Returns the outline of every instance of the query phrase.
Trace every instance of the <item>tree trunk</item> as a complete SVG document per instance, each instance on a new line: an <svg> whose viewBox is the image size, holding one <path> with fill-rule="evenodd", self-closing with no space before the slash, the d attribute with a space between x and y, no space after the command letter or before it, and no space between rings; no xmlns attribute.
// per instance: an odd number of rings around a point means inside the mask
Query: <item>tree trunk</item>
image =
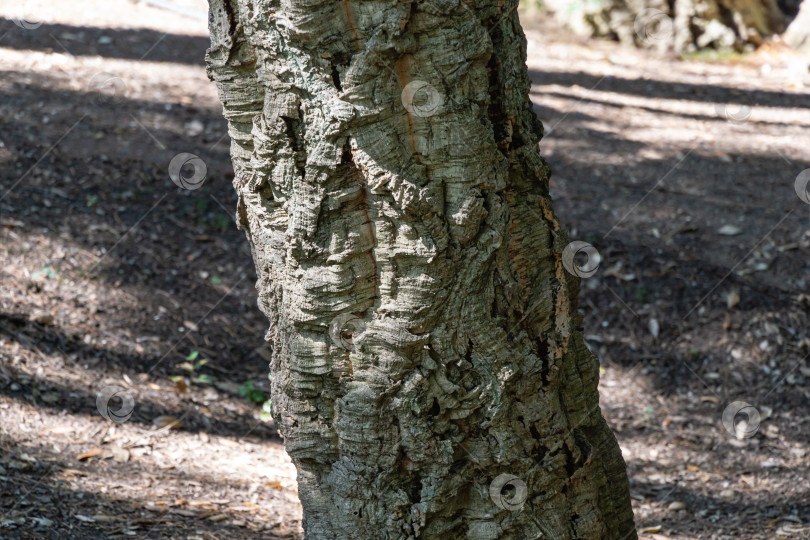
<svg viewBox="0 0 810 540"><path fill-rule="evenodd" d="M784 39L787 44L797 50L810 54L810 0L804 0L797 15L788 28L784 35Z"/></svg>
<svg viewBox="0 0 810 540"><path fill-rule="evenodd" d="M590 37L614 38L625 44L684 53L711 48L742 51L761 45L765 39L783 32L792 14L783 12L777 0L543 0L545 4L563 24L578 34ZM787 10L794 0L784 0Z"/></svg>
<svg viewBox="0 0 810 540"><path fill-rule="evenodd" d="M217 83L231 135L239 220L250 241L258 274L259 305L270 321L273 413L297 470L307 539L356 539L635 538L625 463L597 405L598 362L585 346L577 304L579 279L565 271L561 254L569 241L552 212L548 191L549 169L536 150L543 130L529 103L525 42L513 0L504 5L493 0L462 4L454 0L428 0L420 3L296 0L211 0L208 74Z"/></svg>

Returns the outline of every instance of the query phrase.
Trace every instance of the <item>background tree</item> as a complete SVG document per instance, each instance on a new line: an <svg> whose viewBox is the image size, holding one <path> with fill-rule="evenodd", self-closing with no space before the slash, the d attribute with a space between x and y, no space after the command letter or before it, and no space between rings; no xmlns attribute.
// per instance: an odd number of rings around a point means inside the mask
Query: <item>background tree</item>
<svg viewBox="0 0 810 540"><path fill-rule="evenodd" d="M742 51L760 45L767 39L783 33L799 12L801 0L677 0L671 2L660 0L547 0L541 3L569 28L581 35L611 38L626 44L675 51L681 53L711 48ZM794 34L798 34L798 29L793 29Z"/></svg>
<svg viewBox="0 0 810 540"><path fill-rule="evenodd" d="M270 320L273 411L297 470L308 538L538 538L635 538L624 461L597 405L598 362L584 344L577 305L578 279L564 269L567 235L554 217L548 193L549 168L536 149L543 130L528 99L525 42L514 2L433 0L424 2L257 2L246 0L211 0L212 45L207 56L209 75L217 83L230 129L239 221L250 241L259 278L260 307Z"/></svg>
<svg viewBox="0 0 810 540"><path fill-rule="evenodd" d="M804 52L810 54L810 2L805 1L802 4L795 18L790 25L785 33L785 40L791 47Z"/></svg>

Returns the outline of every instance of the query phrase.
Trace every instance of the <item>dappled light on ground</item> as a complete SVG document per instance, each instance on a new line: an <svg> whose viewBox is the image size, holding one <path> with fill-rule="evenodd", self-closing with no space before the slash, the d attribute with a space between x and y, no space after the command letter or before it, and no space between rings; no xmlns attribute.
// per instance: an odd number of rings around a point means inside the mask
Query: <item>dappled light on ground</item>
<svg viewBox="0 0 810 540"><path fill-rule="evenodd" d="M773 61L766 65L756 55L745 62L713 64L679 61L623 49L607 43L565 43L553 27L529 24L529 64L535 108L547 131L540 148L553 167L552 190L556 210L571 232L571 238L590 241L603 257L598 273L584 280L581 303L589 345L598 353L604 372L600 387L604 414L615 431L628 464L638 527L660 538L805 538L810 532L806 486L810 430L807 425L810 338L808 334L807 253L810 246L810 207L796 192L797 177L810 166L810 78ZM723 412L736 401L748 403L759 412L755 424L736 437L743 415L723 424Z"/></svg>

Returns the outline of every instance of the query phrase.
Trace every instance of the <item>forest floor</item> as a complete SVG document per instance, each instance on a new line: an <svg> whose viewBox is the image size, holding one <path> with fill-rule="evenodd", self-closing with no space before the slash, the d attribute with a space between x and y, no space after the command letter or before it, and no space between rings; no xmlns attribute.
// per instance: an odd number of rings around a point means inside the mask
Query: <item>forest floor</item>
<svg viewBox="0 0 810 540"><path fill-rule="evenodd" d="M266 323L256 306L255 275L246 240L235 228L227 133L215 90L206 77L202 60L207 44L204 1L184 0L185 15L126 0L88 0L79 5L45 0L27 4L32 13L4 3L0 10L0 478L0 538L302 538L294 470L271 421L262 418L258 401L268 393ZM604 259L595 276L583 280L581 301L588 343L601 359L603 413L616 434L627 461L638 528L645 539L810 538L810 295L810 208L794 189L797 175L810 166L810 76L805 63L774 47L750 56L711 62L679 59L576 39L538 19L526 19L533 102L547 132L540 148L553 167L552 194L572 240L590 241ZM178 190L165 174L171 158L182 151L200 155L209 170L205 186L195 191ZM108 387L119 387L135 401L131 419L118 424L101 417L96 397ZM758 412L738 439L722 412L739 400ZM10 19L24 15L36 28L21 29Z"/></svg>

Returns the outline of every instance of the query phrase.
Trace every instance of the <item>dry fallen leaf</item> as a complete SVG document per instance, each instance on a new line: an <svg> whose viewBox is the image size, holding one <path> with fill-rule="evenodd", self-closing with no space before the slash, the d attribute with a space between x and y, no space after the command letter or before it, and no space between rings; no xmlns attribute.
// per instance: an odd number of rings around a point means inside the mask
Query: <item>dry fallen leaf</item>
<svg viewBox="0 0 810 540"><path fill-rule="evenodd" d="M103 449L99 448L94 448L78 455L77 458L80 462L91 458L101 456L103 453Z"/></svg>
<svg viewBox="0 0 810 540"><path fill-rule="evenodd" d="M718 234L728 236L734 236L740 234L743 230L734 225L727 224L720 228L717 232Z"/></svg>
<svg viewBox="0 0 810 540"><path fill-rule="evenodd" d="M24 227L25 224L22 221L10 219L6 219L1 221L0 222L0 226L10 228L20 227Z"/></svg>
<svg viewBox="0 0 810 540"><path fill-rule="evenodd" d="M740 296L737 290L732 290L726 295L727 307L731 309L738 305L740 301Z"/></svg>
<svg viewBox="0 0 810 540"><path fill-rule="evenodd" d="M88 474L84 471L70 468L64 468L61 473L61 477L66 478L70 478L76 476L85 476Z"/></svg>
<svg viewBox="0 0 810 540"><path fill-rule="evenodd" d="M805 527L787 524L782 526L776 531L776 535L780 537L791 537L795 535L797 537L803 538L806 536L799 536L799 533L804 533L809 530Z"/></svg>
<svg viewBox="0 0 810 540"><path fill-rule="evenodd" d="M653 338L657 338L659 334L659 331L660 327L658 321L654 318L650 318L648 324L650 333L652 334Z"/></svg>
<svg viewBox="0 0 810 540"><path fill-rule="evenodd" d="M111 453L113 458L116 462L125 463L130 459L130 452L127 450L118 446L113 446L111 449Z"/></svg>
<svg viewBox="0 0 810 540"><path fill-rule="evenodd" d="M182 425L179 419L171 415L162 415L157 417L153 420L153 424L160 429L166 428L171 429L179 429Z"/></svg>
<svg viewBox="0 0 810 540"><path fill-rule="evenodd" d="M170 509L170 513L181 515L185 517L197 517L200 513L199 511L181 508Z"/></svg>
<svg viewBox="0 0 810 540"><path fill-rule="evenodd" d="M173 381L175 386L176 391L182 395L188 391L189 387L187 383L187 379L183 377L179 377Z"/></svg>
<svg viewBox="0 0 810 540"><path fill-rule="evenodd" d="M197 332L198 328L197 324L191 321L185 320L184 322L183 320L183 325L188 329L193 332Z"/></svg>
<svg viewBox="0 0 810 540"><path fill-rule="evenodd" d="M636 278L635 274L631 273L624 273L621 271L623 262L619 261L605 271L605 276L610 276L623 281L631 281Z"/></svg>
<svg viewBox="0 0 810 540"><path fill-rule="evenodd" d="M32 321L43 325L51 325L54 321L54 316L48 312L40 311L32 313L31 318Z"/></svg>

